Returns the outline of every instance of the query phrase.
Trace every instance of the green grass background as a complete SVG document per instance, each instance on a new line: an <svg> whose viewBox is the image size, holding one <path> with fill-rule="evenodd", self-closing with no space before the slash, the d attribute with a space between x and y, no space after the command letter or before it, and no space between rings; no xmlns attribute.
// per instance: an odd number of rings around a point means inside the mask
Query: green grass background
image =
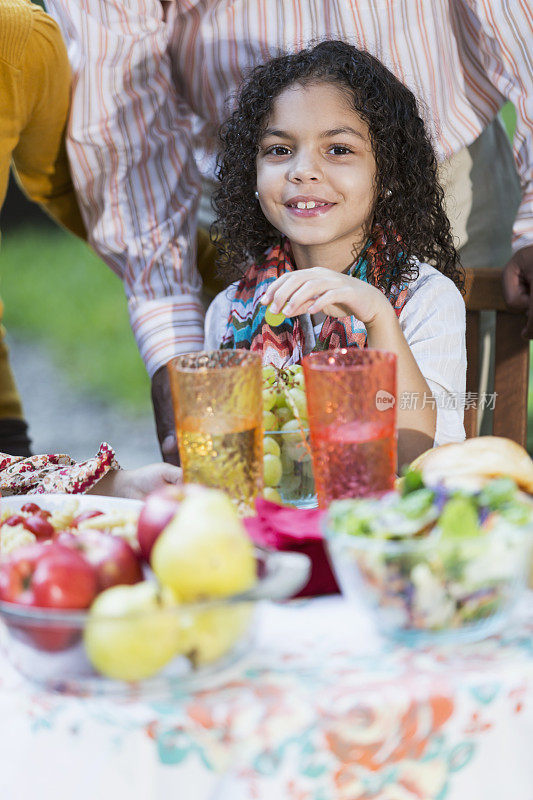
<svg viewBox="0 0 533 800"><path fill-rule="evenodd" d="M46 344L58 363L67 374L73 386L82 391L86 389L105 400L117 403L130 412L141 413L150 412L149 381L138 352L129 324L126 301L121 282L85 244L60 229L42 228L22 228L3 236L0 249L0 293L5 305L4 321L7 328L18 335L38 339ZM502 116L510 137L514 130L516 117L514 108L509 104L503 109ZM533 398L530 392L530 414L533 414Z"/></svg>
<svg viewBox="0 0 533 800"><path fill-rule="evenodd" d="M57 228L21 228L2 237L0 253L0 294L5 305L4 322L7 330L27 338L34 338L46 344L56 361L67 374L72 386L82 391L86 389L107 401L119 403L132 414L150 410L149 380L138 352L129 323L126 300L122 283L89 247L72 235Z"/></svg>

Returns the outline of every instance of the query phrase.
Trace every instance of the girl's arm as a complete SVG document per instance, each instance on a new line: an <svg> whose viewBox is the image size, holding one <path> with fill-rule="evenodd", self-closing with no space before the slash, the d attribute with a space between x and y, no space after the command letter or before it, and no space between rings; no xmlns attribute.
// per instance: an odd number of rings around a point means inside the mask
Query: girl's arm
<svg viewBox="0 0 533 800"><path fill-rule="evenodd" d="M397 357L397 375L398 467L408 464L424 451L432 447L435 439L437 412L435 404L428 401L433 395L402 332L398 318L391 304L384 298L386 303L374 319L366 324L368 346L395 353Z"/></svg>
<svg viewBox="0 0 533 800"><path fill-rule="evenodd" d="M323 268L304 269L284 275L271 285L261 301L270 305L274 314L282 310L288 316L322 311L328 315L338 317L353 315L366 325L369 346L397 353L398 361L398 464L402 466L433 445L464 439L462 421L466 368L464 303L459 292L450 280L427 265L420 265L420 278L412 287L411 295L398 318L390 303L380 290L358 279Z"/></svg>

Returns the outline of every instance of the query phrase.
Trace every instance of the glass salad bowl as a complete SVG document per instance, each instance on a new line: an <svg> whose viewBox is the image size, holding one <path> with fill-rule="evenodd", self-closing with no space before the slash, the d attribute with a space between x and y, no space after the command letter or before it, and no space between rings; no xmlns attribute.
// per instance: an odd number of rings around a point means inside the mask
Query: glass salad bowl
<svg viewBox="0 0 533 800"><path fill-rule="evenodd" d="M392 492L377 500L341 500L331 504L325 523L328 550L339 585L346 597L361 600L373 611L380 632L405 645L481 639L497 631L503 626L517 600L526 587L530 568L533 536L531 499L517 491L513 482L506 478L489 482L480 492L470 493L427 488L420 484L403 494Z"/></svg>

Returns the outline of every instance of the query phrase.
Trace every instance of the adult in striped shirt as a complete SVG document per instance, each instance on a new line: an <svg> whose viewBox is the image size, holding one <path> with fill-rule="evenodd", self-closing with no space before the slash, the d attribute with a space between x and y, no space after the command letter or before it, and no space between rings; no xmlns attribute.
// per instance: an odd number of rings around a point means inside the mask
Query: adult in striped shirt
<svg viewBox="0 0 533 800"><path fill-rule="evenodd" d="M73 100L68 146L74 180L92 245L125 283L133 331L150 376L158 434L165 459L177 457L165 364L177 353L200 349L204 341L202 283L197 267L196 230L202 182L212 180L217 131L232 105L231 97L250 68L282 51L299 49L316 38L344 39L372 52L409 86L426 109L426 121L433 133L448 199L448 209L466 266L507 266L508 288L516 303L528 304L529 275L533 273L533 139L531 103L532 14L527 0L293 0L48 0L49 9L63 29L74 73ZM508 98L514 103L518 115L512 155L496 114ZM533 337L533 314L530 310L527 331Z"/></svg>

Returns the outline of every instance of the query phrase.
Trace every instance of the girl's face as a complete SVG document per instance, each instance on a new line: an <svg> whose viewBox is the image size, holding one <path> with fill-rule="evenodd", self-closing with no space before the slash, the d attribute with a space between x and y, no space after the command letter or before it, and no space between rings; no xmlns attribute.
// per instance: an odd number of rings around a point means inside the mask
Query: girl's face
<svg viewBox="0 0 533 800"><path fill-rule="evenodd" d="M295 85L283 91L276 99L256 159L257 187L261 209L271 224L289 238L298 267L323 266L342 271L350 264L364 243L374 203L376 168L367 125L349 105L344 93L330 83L319 83L306 86Z"/></svg>

